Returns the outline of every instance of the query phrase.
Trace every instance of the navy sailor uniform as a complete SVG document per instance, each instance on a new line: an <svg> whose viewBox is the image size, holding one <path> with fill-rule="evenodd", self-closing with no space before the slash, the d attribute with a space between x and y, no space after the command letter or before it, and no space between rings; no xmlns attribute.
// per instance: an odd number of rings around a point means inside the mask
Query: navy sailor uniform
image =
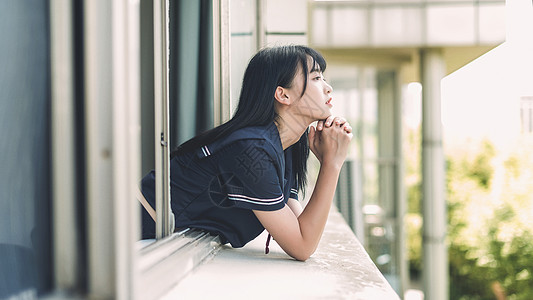
<svg viewBox="0 0 533 300"><path fill-rule="evenodd" d="M237 130L228 136L194 151L174 157L170 161L171 207L175 217L175 228L187 227L202 229L220 236L223 243L229 243L234 247L241 247L259 235L265 229L251 210L274 211L283 208L289 198L298 199L296 176L293 171L291 147L283 151L277 127L272 122L269 126L248 127ZM155 208L155 178L153 170L142 179L141 189L148 202ZM153 238L155 234L155 223L143 208L142 213L142 238Z"/></svg>

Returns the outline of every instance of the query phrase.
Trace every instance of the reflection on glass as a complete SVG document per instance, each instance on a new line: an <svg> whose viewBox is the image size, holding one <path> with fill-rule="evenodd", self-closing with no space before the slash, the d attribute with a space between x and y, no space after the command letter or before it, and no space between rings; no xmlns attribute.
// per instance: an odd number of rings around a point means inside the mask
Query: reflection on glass
<svg viewBox="0 0 533 300"><path fill-rule="evenodd" d="M50 118L48 113L50 105L49 51L48 12L48 1L0 1L0 18L5 26L0 31L1 44L0 51L0 139L0 228L0 299L35 299L51 288L52 280L50 222L50 164L49 136Z"/></svg>

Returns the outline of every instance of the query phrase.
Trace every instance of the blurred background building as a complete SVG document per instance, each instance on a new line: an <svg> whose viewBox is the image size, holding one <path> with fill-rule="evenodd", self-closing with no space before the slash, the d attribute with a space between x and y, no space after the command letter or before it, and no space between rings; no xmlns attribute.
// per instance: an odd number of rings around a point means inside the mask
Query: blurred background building
<svg viewBox="0 0 533 300"><path fill-rule="evenodd" d="M249 57L257 50L256 43L271 45L287 43L303 43L319 49L329 62L326 76L334 88L334 113L345 116L355 127L355 137L350 158L345 164L336 195L336 204L375 262L398 293L403 295L409 283L406 237L406 204L404 151L412 151L405 148L404 113L409 84L421 87L422 93L418 103L421 109L423 137L421 141L423 202L423 252L424 291L428 299L446 299L448 295L448 262L446 240L447 219L446 214L445 161L442 139L441 104L441 80L448 75L505 41L505 1L416 1L294 1L289 4L279 1L267 1L260 8L266 13L259 22L251 14L258 8L248 1L231 1L232 7L239 6L238 11L248 11L248 23L245 17L231 24L232 66L246 67L246 59L234 61L236 57ZM232 92L232 101L239 95L237 89Z"/></svg>
<svg viewBox="0 0 533 300"><path fill-rule="evenodd" d="M0 150L0 299L25 299L67 291L98 297L133 298L137 289L139 260L134 244L139 235L134 187L145 172L164 164L167 151L200 132L228 120L236 106L242 76L249 59L260 47L284 44L305 44L320 50L329 62L325 75L334 88L334 111L350 120L355 133L350 155L344 167L334 202L383 274L400 296L413 287L423 290L426 299L449 299L445 145L461 145L469 128L489 128L489 132L499 131L498 144L509 143L509 136L532 131L531 50L530 38L532 7L527 0L372 0L332 1L322 0L110 1L9 0L0 2ZM417 157L421 157L422 275L422 284L410 280L407 247L407 165L408 129L421 130ZM514 93L504 101L492 99L509 91ZM496 74L481 83L471 78ZM472 115L488 116L479 122ZM481 129L473 133L481 136L488 132Z"/></svg>

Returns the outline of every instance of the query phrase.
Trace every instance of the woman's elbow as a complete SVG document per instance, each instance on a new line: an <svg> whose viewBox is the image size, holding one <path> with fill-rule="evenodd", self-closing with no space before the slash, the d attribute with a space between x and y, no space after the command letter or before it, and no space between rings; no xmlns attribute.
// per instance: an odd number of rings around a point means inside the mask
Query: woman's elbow
<svg viewBox="0 0 533 300"><path fill-rule="evenodd" d="M310 256L314 253L315 249L302 249L301 251L297 251L296 253L289 254L290 256L299 261L305 262L306 260L310 258Z"/></svg>
<svg viewBox="0 0 533 300"><path fill-rule="evenodd" d="M305 262L310 256L299 255L297 256L293 256L294 259L298 261Z"/></svg>

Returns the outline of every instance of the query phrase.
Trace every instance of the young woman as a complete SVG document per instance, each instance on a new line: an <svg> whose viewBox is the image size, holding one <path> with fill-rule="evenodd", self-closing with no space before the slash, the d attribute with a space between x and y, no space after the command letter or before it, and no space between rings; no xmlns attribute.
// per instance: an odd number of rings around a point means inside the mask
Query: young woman
<svg viewBox="0 0 533 300"><path fill-rule="evenodd" d="M286 253L298 260L306 260L315 250L322 235L334 194L340 170L347 154L348 145L352 137L350 125L343 118L331 116L331 88L322 75L326 67L325 59L313 49L303 46L284 46L263 49L252 58L245 72L237 111L231 120L182 144L171 154L171 207L174 214L176 228L188 227L202 229L220 236L224 243L229 243L234 247L242 247L266 229ZM303 210L298 202L298 192L306 188L306 165L310 148L321 164L317 181L309 201ZM154 208L155 179L152 171L142 179L142 192ZM153 238L156 224L143 209L143 238ZM318 120L316 127L309 125Z"/></svg>

